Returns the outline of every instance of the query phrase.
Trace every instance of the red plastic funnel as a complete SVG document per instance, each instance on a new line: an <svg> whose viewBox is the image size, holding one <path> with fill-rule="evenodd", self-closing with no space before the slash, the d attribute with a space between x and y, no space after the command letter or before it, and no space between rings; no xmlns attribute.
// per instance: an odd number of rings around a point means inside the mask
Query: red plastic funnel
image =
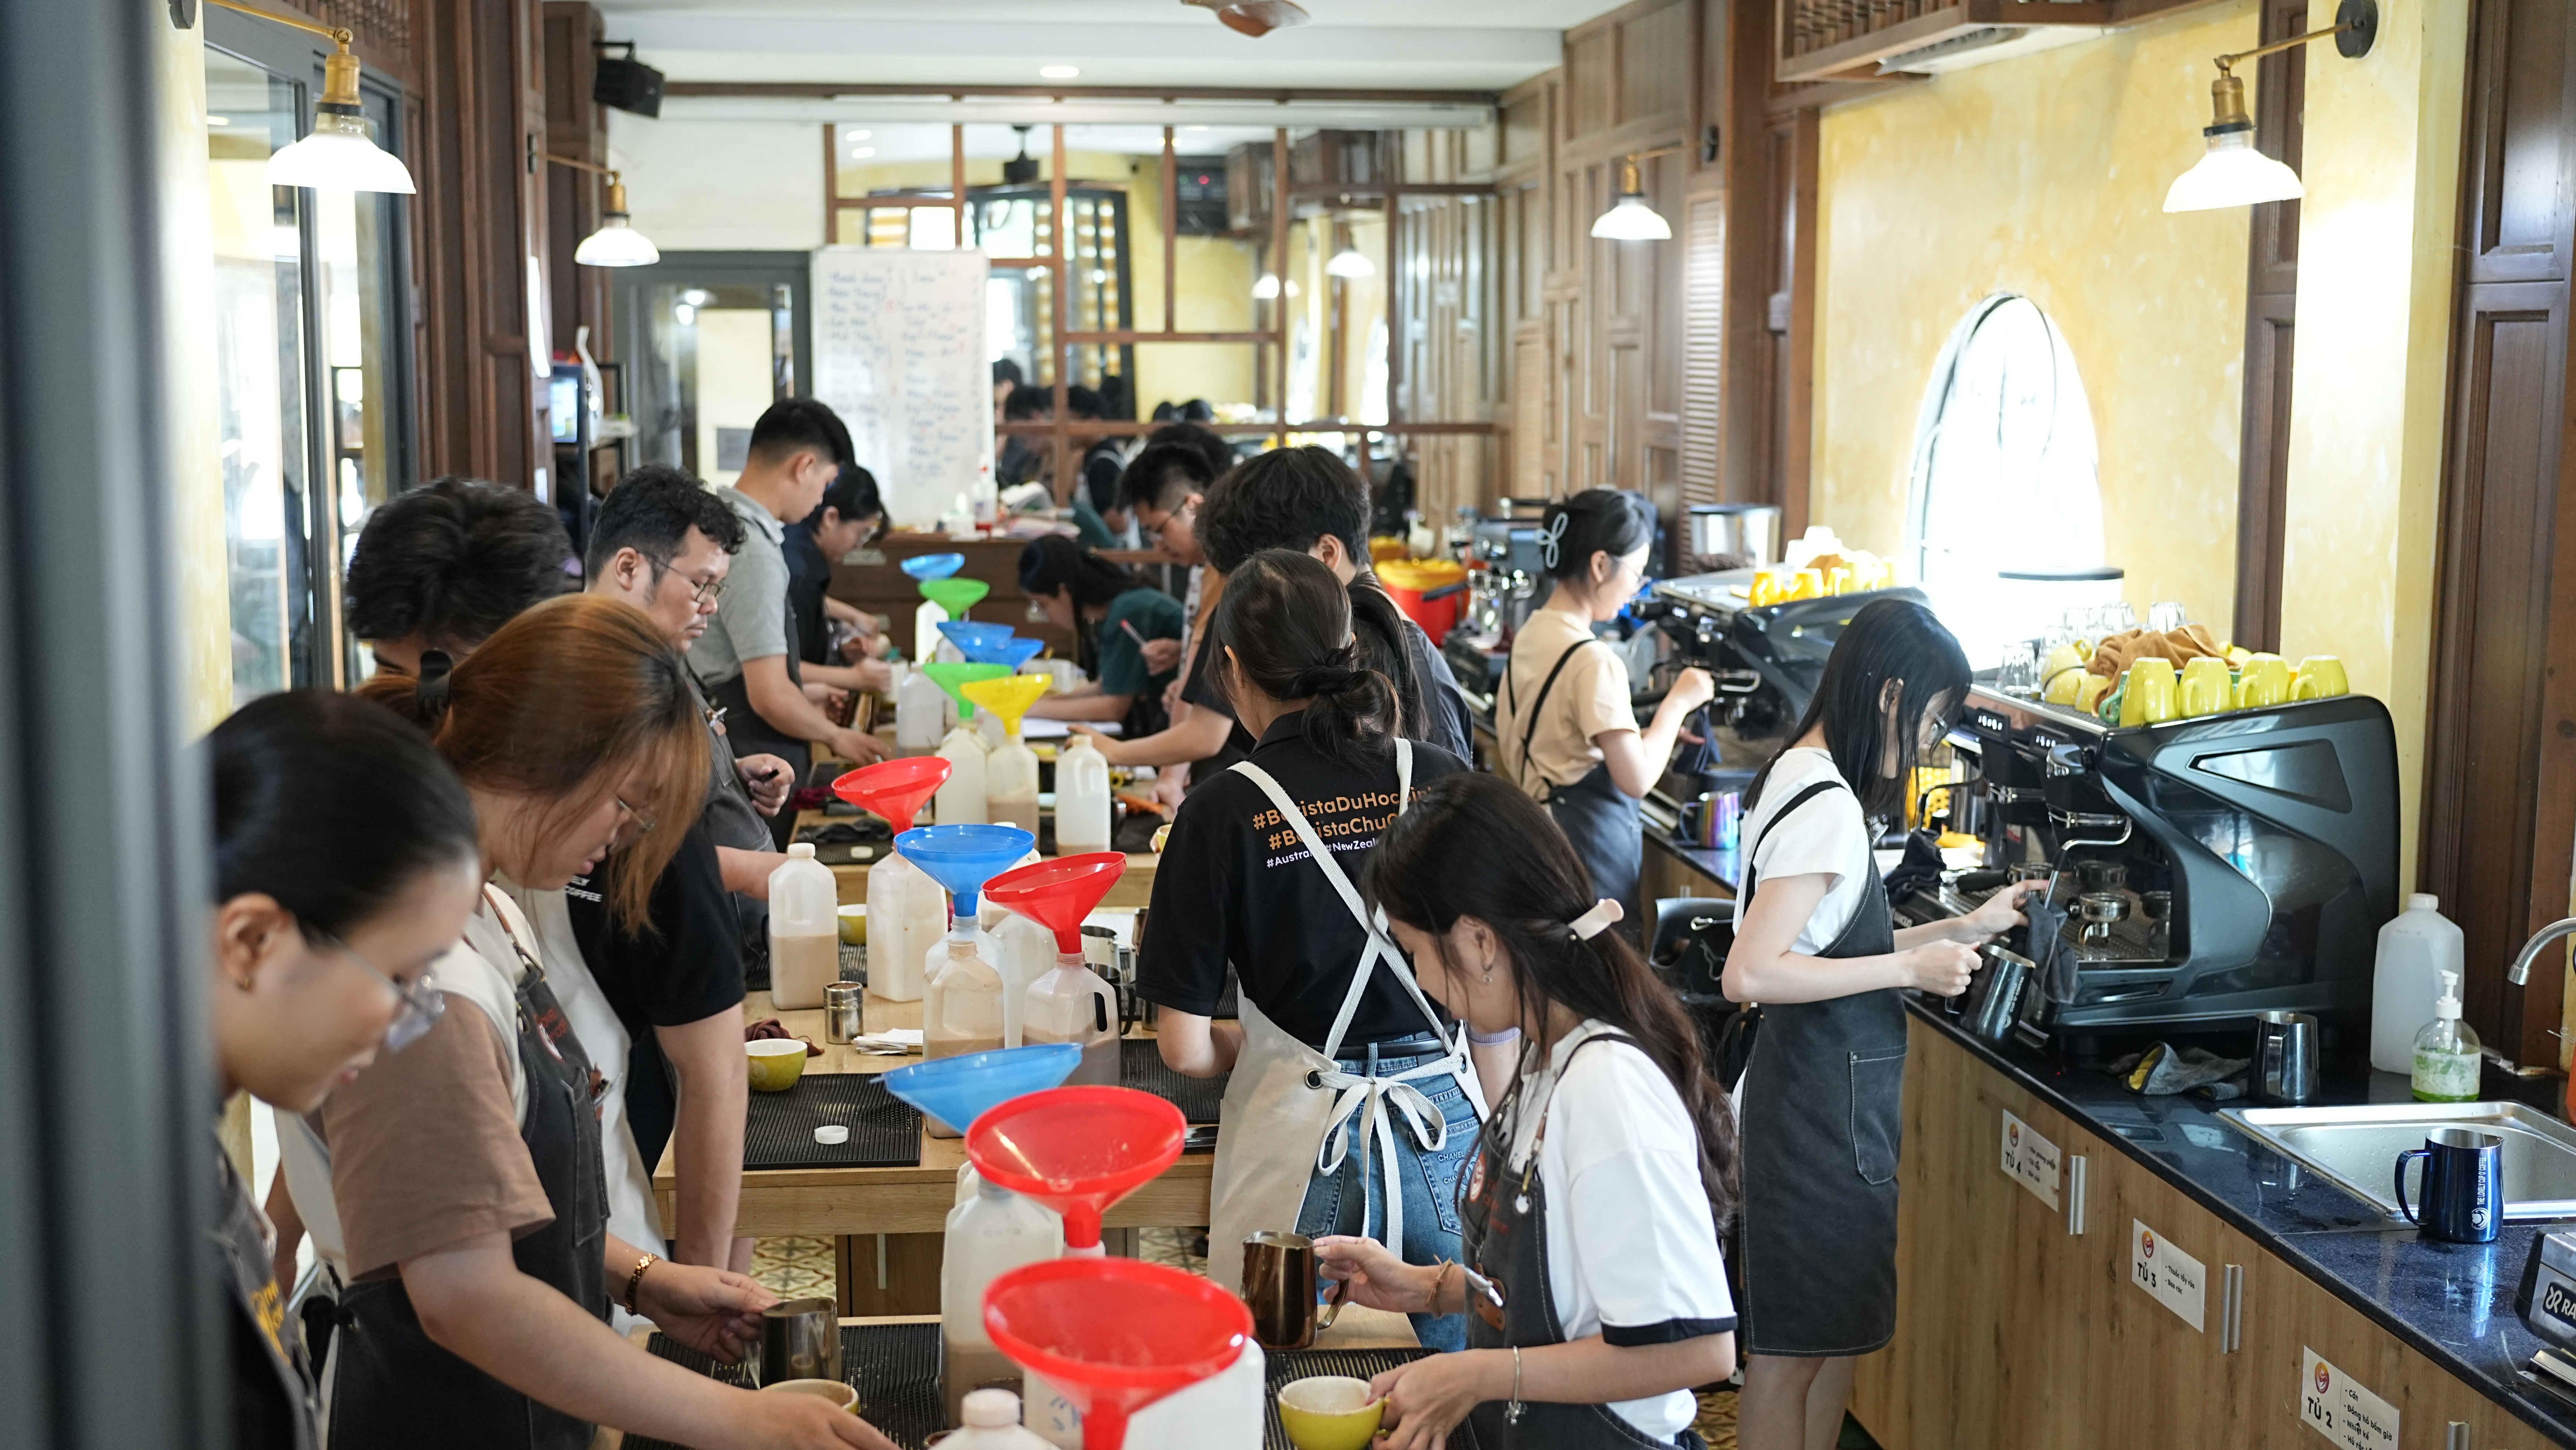
<svg viewBox="0 0 2576 1450"><path fill-rule="evenodd" d="M1046 1260L1006 1272L988 1285L982 1315L994 1343L1009 1358L1058 1387L1083 1415L1084 1450L1121 1450L1129 1418L1136 1410L1233 1366L1249 1341L1253 1322L1244 1303L1223 1287L1176 1268L1125 1259Z"/></svg>
<svg viewBox="0 0 2576 1450"><path fill-rule="evenodd" d="M1159 1096L1123 1087L1077 1086L1031 1093L994 1106L975 1121L964 1138L967 1155L984 1179L1055 1209L1063 1216L1068 1250L1098 1250L1104 1210L1171 1166L1180 1156L1188 1127L1179 1108Z"/></svg>
<svg viewBox="0 0 2576 1450"><path fill-rule="evenodd" d="M842 799L883 816L898 834L911 829L915 814L947 781L953 767L951 761L936 755L885 761L850 771L834 780L832 788Z"/></svg>
<svg viewBox="0 0 2576 1450"><path fill-rule="evenodd" d="M1121 876L1128 858L1121 852L1098 852L1073 855L1020 867L992 877L985 886L983 897L1037 923L1055 934L1060 956L1078 959L1082 954L1081 925Z"/></svg>

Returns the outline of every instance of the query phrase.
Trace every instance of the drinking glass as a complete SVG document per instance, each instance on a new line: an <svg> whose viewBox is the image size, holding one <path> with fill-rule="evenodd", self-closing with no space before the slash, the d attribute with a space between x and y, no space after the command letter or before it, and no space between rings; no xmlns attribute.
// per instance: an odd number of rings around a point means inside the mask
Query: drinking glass
<svg viewBox="0 0 2576 1450"><path fill-rule="evenodd" d="M2031 645L2027 642L2017 642L2006 646L1999 664L1995 687L2002 693L2019 698L2031 698L2038 688L2037 664Z"/></svg>
<svg viewBox="0 0 2576 1450"><path fill-rule="evenodd" d="M2165 633L2183 628L2189 622L2184 608L2179 602L2165 601L2152 604L2149 613L2149 628L2159 633Z"/></svg>

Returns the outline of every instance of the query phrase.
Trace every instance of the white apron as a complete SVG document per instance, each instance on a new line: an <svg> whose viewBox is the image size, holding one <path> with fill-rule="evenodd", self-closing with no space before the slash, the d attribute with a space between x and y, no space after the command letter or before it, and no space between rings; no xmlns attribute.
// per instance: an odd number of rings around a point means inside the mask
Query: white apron
<svg viewBox="0 0 2576 1450"><path fill-rule="evenodd" d="M1422 1151L1437 1152L1447 1144L1447 1119L1423 1091L1423 1079L1454 1077L1483 1112L1462 1023L1444 1058L1381 1077L1346 1071L1335 1059L1374 971L1381 963L1396 976L1438 1038L1440 1022L1397 949L1368 914L1362 898L1303 813L1271 776L1246 760L1231 767L1258 785L1297 834L1368 940L1321 1053L1272 1024L1247 994L1239 994L1244 1041L1222 1103L1223 1126L1212 1167L1208 1278L1239 1293L1243 1238L1259 1230L1294 1230L1312 1178L1339 1171L1356 1135L1373 1204L1364 1205L1364 1221L1382 1224L1381 1240L1401 1251L1404 1224L1401 1193L1388 1191L1388 1175L1395 1161L1397 1116ZM1409 802L1412 762L1410 740L1396 739L1399 815Z"/></svg>

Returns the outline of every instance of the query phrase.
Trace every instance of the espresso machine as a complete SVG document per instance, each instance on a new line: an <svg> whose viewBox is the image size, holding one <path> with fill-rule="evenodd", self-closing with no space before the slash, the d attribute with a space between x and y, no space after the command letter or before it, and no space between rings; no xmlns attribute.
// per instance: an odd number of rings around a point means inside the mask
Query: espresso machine
<svg viewBox="0 0 2576 1450"><path fill-rule="evenodd" d="M1503 499L1499 515L1478 516L1461 509L1469 569L1466 599L1457 624L1444 644L1443 654L1462 687L1477 697L1494 694L1515 632L1546 593L1541 538L1545 500Z"/></svg>
<svg viewBox="0 0 2576 1450"><path fill-rule="evenodd" d="M2055 955L2010 939L1994 947L1967 1006L2030 1046L2158 1030L2213 1030L2243 1026L2268 1009L2318 1013L2332 1030L2367 1022L2377 931L2397 913L2398 781L2391 717L2375 698L2344 696L2127 728L1977 684L1950 743L1971 769L1958 827L1981 837L1984 869L1957 874L1896 903L1905 924L1964 914L2009 879L2049 880L2049 905L2064 913L2054 974L2033 969L2033 959ZM2014 1003L1979 1001L2017 979Z"/></svg>
<svg viewBox="0 0 2576 1450"><path fill-rule="evenodd" d="M1835 641L1860 607L1883 597L1927 602L1919 589L1904 587L1799 600L1756 608L1749 605L1749 588L1757 570L1749 568L1665 580L1654 584L1639 611L1674 642L1674 662L1708 669L1717 683L1717 721L1748 741L1782 737L1803 713L1814 694Z"/></svg>

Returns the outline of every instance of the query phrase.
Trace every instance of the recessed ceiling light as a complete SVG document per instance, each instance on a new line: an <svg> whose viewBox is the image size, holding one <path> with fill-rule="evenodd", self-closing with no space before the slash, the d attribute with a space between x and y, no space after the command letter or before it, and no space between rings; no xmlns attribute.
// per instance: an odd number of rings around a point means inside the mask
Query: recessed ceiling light
<svg viewBox="0 0 2576 1450"><path fill-rule="evenodd" d="M1039 74L1043 79L1062 80L1077 78L1081 73L1078 67L1070 65L1049 65L1040 67Z"/></svg>
<svg viewBox="0 0 2576 1450"><path fill-rule="evenodd" d="M1210 129L1208 125L1188 125L1181 128L1185 131L1192 132L1204 132Z"/></svg>
<svg viewBox="0 0 2576 1450"><path fill-rule="evenodd" d="M222 127L231 125L230 118L223 116L210 114L206 118L207 125L211 127Z"/></svg>
<svg viewBox="0 0 2576 1450"><path fill-rule="evenodd" d="M873 157L876 153L874 148L862 146L852 148L850 152L851 159L859 159Z"/></svg>
<svg viewBox="0 0 2576 1450"><path fill-rule="evenodd" d="M867 140L872 137L872 131L865 129L857 129L847 133L849 139L854 143Z"/></svg>

